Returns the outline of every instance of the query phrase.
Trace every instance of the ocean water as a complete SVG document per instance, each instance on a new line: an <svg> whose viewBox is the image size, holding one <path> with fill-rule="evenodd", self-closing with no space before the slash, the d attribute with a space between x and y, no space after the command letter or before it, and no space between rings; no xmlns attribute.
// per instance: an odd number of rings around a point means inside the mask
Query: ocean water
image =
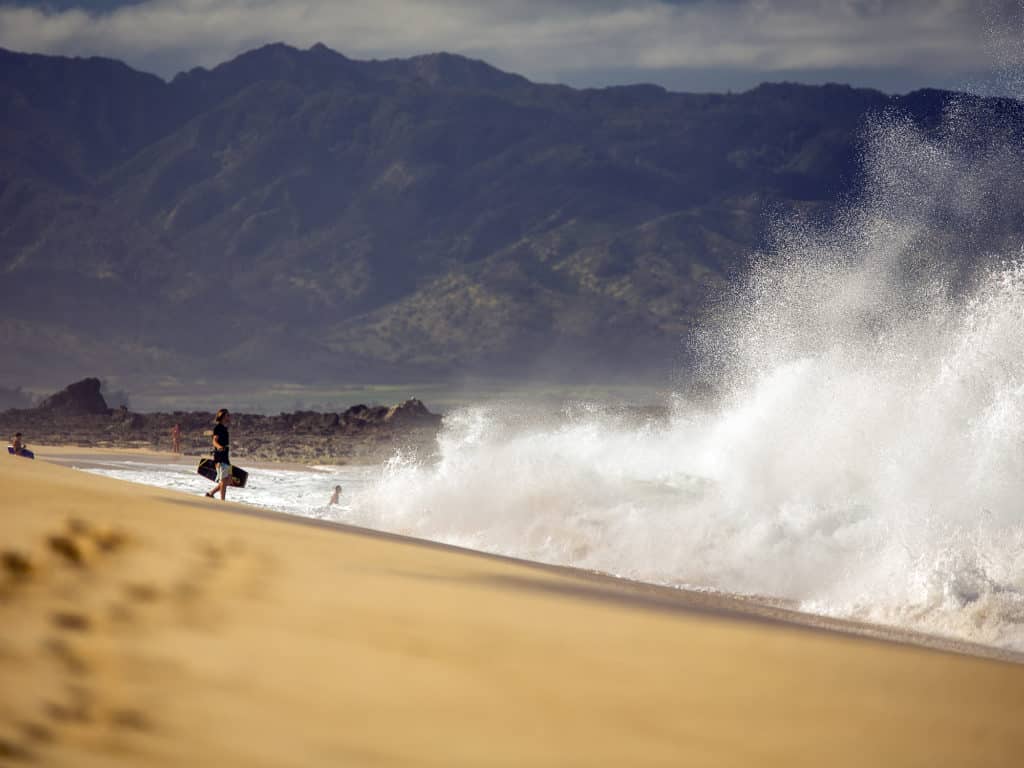
<svg viewBox="0 0 1024 768"><path fill-rule="evenodd" d="M494 402L448 413L432 456L400 454L380 467L253 471L250 488L231 497L292 514L324 518L542 562L592 569L645 582L784 598L812 613L865 620L1024 652L1024 250L1012 223L1024 220L1024 152L1017 137L968 102L953 104L938 130L925 134L897 116L880 116L864 130L863 189L826 223L790 218L776 222L771 248L755 256L749 275L724 298L715 319L688 339L700 361L698 376L715 395L692 402L685 387L670 399L668 420L647 421L613 408L573 401L558 409ZM201 493L208 485L185 469L126 464L105 474ZM335 483L346 487L340 506L325 505Z"/></svg>
<svg viewBox="0 0 1024 768"><path fill-rule="evenodd" d="M228 489L228 500L274 511L306 517L339 520L346 510L350 510L354 494L360 492L380 474L380 467L314 465L302 469L263 467L251 470L246 489ZM215 485L196 473L196 461L186 459L154 462L134 460L103 459L100 465L90 458L71 465L93 474L177 491L201 497ZM333 490L338 484L344 488L337 505L330 505ZM239 459L239 465L244 467L244 460Z"/></svg>

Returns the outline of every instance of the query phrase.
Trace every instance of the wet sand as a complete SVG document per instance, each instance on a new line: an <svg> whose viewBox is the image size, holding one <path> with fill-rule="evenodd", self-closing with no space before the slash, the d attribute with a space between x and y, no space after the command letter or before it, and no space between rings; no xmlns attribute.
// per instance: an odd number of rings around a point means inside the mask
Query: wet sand
<svg viewBox="0 0 1024 768"><path fill-rule="evenodd" d="M54 445L39 444L31 446L39 459L68 466L96 468L111 466L109 461L134 461L150 463L195 467L201 458L209 458L209 451L202 456L179 454L168 451L160 451L147 448L93 448L69 445ZM280 469L305 470L322 462L299 463L295 462L272 462L261 460L250 460L240 453L237 459L240 466L255 469L269 467Z"/></svg>
<svg viewBox="0 0 1024 768"><path fill-rule="evenodd" d="M898 643L848 634L880 630L835 622L810 622L785 609L717 596L648 587L337 526L324 525L90 475L48 462L1 456L0 481L5 503L0 516L0 763L64 766L607 765L1018 766L1024 749L1024 665L921 646L931 640L894 632Z"/></svg>

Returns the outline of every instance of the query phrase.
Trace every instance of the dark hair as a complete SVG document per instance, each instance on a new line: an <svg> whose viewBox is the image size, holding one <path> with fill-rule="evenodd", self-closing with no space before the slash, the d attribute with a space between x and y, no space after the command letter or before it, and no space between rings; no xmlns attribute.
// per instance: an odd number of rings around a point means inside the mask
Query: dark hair
<svg viewBox="0 0 1024 768"><path fill-rule="evenodd" d="M223 419L223 418L229 414L229 410L222 408L217 411L214 421L220 423Z"/></svg>
<svg viewBox="0 0 1024 768"><path fill-rule="evenodd" d="M21 437L22 435L22 433L20 432L16 432L15 435L15 437Z"/></svg>

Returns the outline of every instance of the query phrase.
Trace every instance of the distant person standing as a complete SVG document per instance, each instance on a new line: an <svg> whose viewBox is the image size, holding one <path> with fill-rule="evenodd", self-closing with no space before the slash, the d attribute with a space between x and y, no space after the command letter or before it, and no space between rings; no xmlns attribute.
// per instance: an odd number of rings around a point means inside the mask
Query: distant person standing
<svg viewBox="0 0 1024 768"><path fill-rule="evenodd" d="M177 453L175 454L181 453L181 432L179 423L175 423L171 430L172 448L172 452Z"/></svg>
<svg viewBox="0 0 1024 768"><path fill-rule="evenodd" d="M222 408L217 412L214 420L215 424L212 435L213 451L213 460L216 466L217 485L204 495L213 498L219 490L221 500L226 499L226 489L232 482L232 471L230 463L229 448L230 444L228 426L230 422L230 414L227 409Z"/></svg>
<svg viewBox="0 0 1024 768"><path fill-rule="evenodd" d="M336 485L328 505L337 505L339 502L340 496L342 492L342 486Z"/></svg>

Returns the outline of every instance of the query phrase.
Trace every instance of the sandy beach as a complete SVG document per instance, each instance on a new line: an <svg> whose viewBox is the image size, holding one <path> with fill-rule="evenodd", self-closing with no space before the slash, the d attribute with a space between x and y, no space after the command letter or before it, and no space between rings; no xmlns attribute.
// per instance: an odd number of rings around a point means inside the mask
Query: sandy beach
<svg viewBox="0 0 1024 768"><path fill-rule="evenodd" d="M0 456L1 526L0 622L0 763L69 766L404 766L641 765L1018 766L1024 750L1024 666L904 635L899 643L851 634L871 630L835 622L803 627L792 614L725 598L651 588L332 525L305 523L284 516L89 475L49 461Z"/></svg>

